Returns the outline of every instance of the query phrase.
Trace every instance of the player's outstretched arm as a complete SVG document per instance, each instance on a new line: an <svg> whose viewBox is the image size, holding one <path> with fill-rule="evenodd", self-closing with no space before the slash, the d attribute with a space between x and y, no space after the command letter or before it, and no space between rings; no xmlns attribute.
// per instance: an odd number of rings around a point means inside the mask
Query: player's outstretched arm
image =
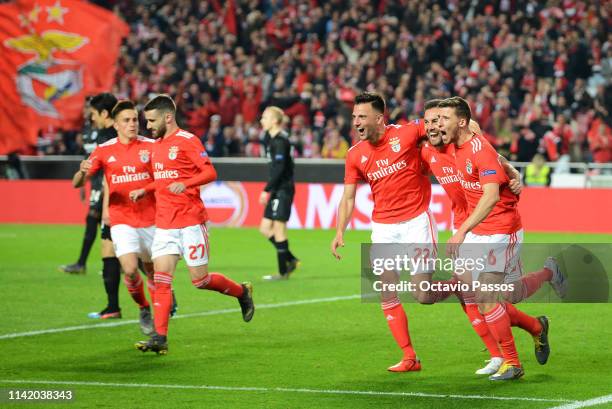
<svg viewBox="0 0 612 409"><path fill-rule="evenodd" d="M338 247L344 247L344 241L343 236L345 231L352 216L355 201L356 189L356 184L344 184L344 192L338 208L337 223L337 227L336 234L331 244L331 252L336 259L340 260L341 256L337 252Z"/></svg>
<svg viewBox="0 0 612 409"><path fill-rule="evenodd" d="M510 190L516 195L520 194L522 190L521 174L520 173L506 158L501 155L498 155L498 159L500 163L506 174L510 180L509 185Z"/></svg>
<svg viewBox="0 0 612 409"><path fill-rule="evenodd" d="M80 166L79 171L76 172L73 177L72 180L73 187L77 188L83 186L88 177L88 173L91 168L92 164L91 160L82 160Z"/></svg>
<svg viewBox="0 0 612 409"><path fill-rule="evenodd" d="M465 235L486 218L500 199L499 190L499 184L495 183L487 183L482 186L483 194L473 211L456 232L447 242L447 254L452 255L456 255L460 244L464 241Z"/></svg>

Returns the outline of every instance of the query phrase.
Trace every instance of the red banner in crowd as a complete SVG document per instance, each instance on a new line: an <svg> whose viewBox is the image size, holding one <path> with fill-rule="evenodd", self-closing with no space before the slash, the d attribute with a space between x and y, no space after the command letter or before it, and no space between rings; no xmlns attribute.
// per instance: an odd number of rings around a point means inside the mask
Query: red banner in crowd
<svg viewBox="0 0 612 409"><path fill-rule="evenodd" d="M519 205L525 230L530 231L612 233L612 218L608 215L612 205L612 189L574 189L524 188ZM80 201L79 189L73 189L69 181L27 181L0 181L0 223L83 223L88 205ZM264 209L257 200L265 184L253 182L215 182L205 187L202 192L212 224L224 226L258 226ZM290 228L335 228L337 207L343 193L343 184L297 183L291 218L288 223ZM361 185L357 188L354 214L349 227L356 229L369 229L373 205L369 186ZM432 196L430 208L436 219L439 230L448 230L451 225L451 203L440 185L432 185Z"/></svg>
<svg viewBox="0 0 612 409"><path fill-rule="evenodd" d="M0 103L0 154L8 153L36 143L39 130L53 127L70 129L79 126L83 117L83 107L86 96L110 90L113 83L121 39L129 33L129 27L112 12L84 1L74 0L20 0L0 5L0 85L2 92Z"/></svg>

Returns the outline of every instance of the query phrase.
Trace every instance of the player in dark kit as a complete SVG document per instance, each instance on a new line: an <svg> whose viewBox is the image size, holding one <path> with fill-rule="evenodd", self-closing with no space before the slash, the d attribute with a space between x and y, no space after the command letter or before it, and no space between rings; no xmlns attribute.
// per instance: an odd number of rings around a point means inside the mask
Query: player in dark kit
<svg viewBox="0 0 612 409"><path fill-rule="evenodd" d="M280 108L273 106L264 109L260 123L270 138L267 147L267 155L270 162L270 176L269 180L260 196L260 203L266 206L260 226L260 231L275 247L277 251L278 269L278 274L264 276L264 280L279 280L288 279L290 274L298 267L299 260L290 252L287 236L287 222L290 216L295 189L293 176L294 170L294 165L291 153L291 144L289 140L289 136L281 127L284 114Z"/></svg>
<svg viewBox="0 0 612 409"><path fill-rule="evenodd" d="M120 279L120 266L119 261L115 256L110 233L110 226L106 226L102 223L102 230L101 235L102 241L103 279L108 301L107 306L100 312L91 313L88 317L98 319L121 318L121 314L118 299L118 294ZM103 173L99 173L91 177L90 207L86 221L87 225L80 258L76 264L59 267L64 271L71 273L85 272L85 261L94 241L98 223L101 223L103 202ZM111 112L118 100L110 93L102 93L93 97L90 102L91 121L96 133L91 139L95 136L95 144L90 144L92 151L97 146L117 136L116 130L113 126L114 122L111 116ZM80 170L73 176L73 185L77 187L82 185L86 173Z"/></svg>
<svg viewBox="0 0 612 409"><path fill-rule="evenodd" d="M75 264L60 265L59 270L71 274L84 274L86 271L86 262L91 249L95 240L98 226L101 222L103 198L103 174L100 172L90 179L91 186L89 198L89 208L86 219L86 228L84 234L83 241L79 258ZM107 93L103 93L93 97L90 101L88 108L88 114L91 120L91 128L83 134L84 146L87 155L90 155L97 146L117 136L116 132L112 125L112 119L110 119L110 112L118 100L111 94ZM110 239L110 232L108 228L102 230L102 239Z"/></svg>

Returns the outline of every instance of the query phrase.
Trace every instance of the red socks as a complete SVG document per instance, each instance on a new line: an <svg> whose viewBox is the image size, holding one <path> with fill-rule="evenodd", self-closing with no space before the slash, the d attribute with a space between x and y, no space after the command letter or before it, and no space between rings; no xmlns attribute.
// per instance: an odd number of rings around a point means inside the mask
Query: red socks
<svg viewBox="0 0 612 409"><path fill-rule="evenodd" d="M155 299L155 284L154 279L152 276L151 278L147 278L147 289L150 296L150 300L151 299L153 303Z"/></svg>
<svg viewBox="0 0 612 409"><path fill-rule="evenodd" d="M209 273L198 280L192 280L192 284L199 289L204 289L216 291L228 295L238 298L243 295L243 287L239 284L219 273Z"/></svg>
<svg viewBox="0 0 612 409"><path fill-rule="evenodd" d="M154 273L153 263L145 262L143 264L146 275L147 280L146 283L151 302L154 302L155 297L154 296L155 292Z"/></svg>
<svg viewBox="0 0 612 409"><path fill-rule="evenodd" d="M530 273L522 277L519 281L521 282L523 289L522 299L525 299L537 292L544 282L549 282L552 278L552 271L544 267L542 270L535 272Z"/></svg>
<svg viewBox="0 0 612 409"><path fill-rule="evenodd" d="M154 317L155 330L158 335L166 336L168 331L168 324L170 313L172 306L172 291L171 287L172 281L172 275L162 272L156 272L154 275L155 284Z"/></svg>
<svg viewBox="0 0 612 409"><path fill-rule="evenodd" d="M537 336L541 333L542 329L541 324L538 319L527 314L519 310L513 305L510 303L505 303L504 307L510 319L512 326L516 326L527 331L533 336Z"/></svg>
<svg viewBox="0 0 612 409"><path fill-rule="evenodd" d="M502 304L497 303L495 307L490 311L484 314L486 322L490 332L499 345L505 362L511 365L520 366L520 363L511 329L511 322L510 318Z"/></svg>
<svg viewBox="0 0 612 409"><path fill-rule="evenodd" d="M403 308L398 299L396 298L382 303L382 308L391 332L397 343L404 353L404 359L415 359L416 355L411 343L409 334L407 317Z"/></svg>
<svg viewBox="0 0 612 409"><path fill-rule="evenodd" d="M480 337L488 350L491 358L497 357L501 357L502 355L499 349L497 342L491 334L490 332L484 316L479 312L477 304L465 304L464 310L475 331Z"/></svg>
<svg viewBox="0 0 612 409"><path fill-rule="evenodd" d="M139 273L137 273L133 276L126 274L124 276L124 281L129 292L135 302L142 308L149 307L149 303L146 298L144 291L143 281Z"/></svg>

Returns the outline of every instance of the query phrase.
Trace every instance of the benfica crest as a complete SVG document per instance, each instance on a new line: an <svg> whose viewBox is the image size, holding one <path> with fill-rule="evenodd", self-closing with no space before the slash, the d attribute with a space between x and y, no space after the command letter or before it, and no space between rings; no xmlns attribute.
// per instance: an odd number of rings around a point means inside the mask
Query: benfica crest
<svg viewBox="0 0 612 409"><path fill-rule="evenodd" d="M129 34L129 26L113 13L88 1L74 0L18 0L9 2L0 2L0 52L2 65L0 79L2 94L0 101L0 118L17 118L13 121L2 121L3 127L0 137L0 152L4 154L36 143L39 130L51 127L60 127L64 129L78 129L81 125L86 95L94 95L110 89L115 80L116 62L119 55L122 38Z"/></svg>
<svg viewBox="0 0 612 409"><path fill-rule="evenodd" d="M54 103L62 99L75 95L80 92L83 86L83 64L78 61L55 58L53 52L73 53L89 42L88 38L75 33L64 32L57 30L48 30L39 34L28 34L5 40L5 45L19 52L26 54L36 54L33 58L18 67L16 81L17 89L23 102L41 115L56 118L61 117Z"/></svg>
<svg viewBox="0 0 612 409"><path fill-rule="evenodd" d="M148 150L140 150L139 153L140 161L143 163L148 163L150 159L150 154Z"/></svg>
<svg viewBox="0 0 612 409"><path fill-rule="evenodd" d="M389 142L389 146L390 145L393 152L397 153L400 151L401 147L400 142L398 137L392 137Z"/></svg>
<svg viewBox="0 0 612 409"><path fill-rule="evenodd" d="M178 146L171 146L169 149L168 159L174 160L177 158L179 149Z"/></svg>
<svg viewBox="0 0 612 409"><path fill-rule="evenodd" d="M468 158L466 161L466 172L469 174L471 174L473 169L471 161Z"/></svg>

